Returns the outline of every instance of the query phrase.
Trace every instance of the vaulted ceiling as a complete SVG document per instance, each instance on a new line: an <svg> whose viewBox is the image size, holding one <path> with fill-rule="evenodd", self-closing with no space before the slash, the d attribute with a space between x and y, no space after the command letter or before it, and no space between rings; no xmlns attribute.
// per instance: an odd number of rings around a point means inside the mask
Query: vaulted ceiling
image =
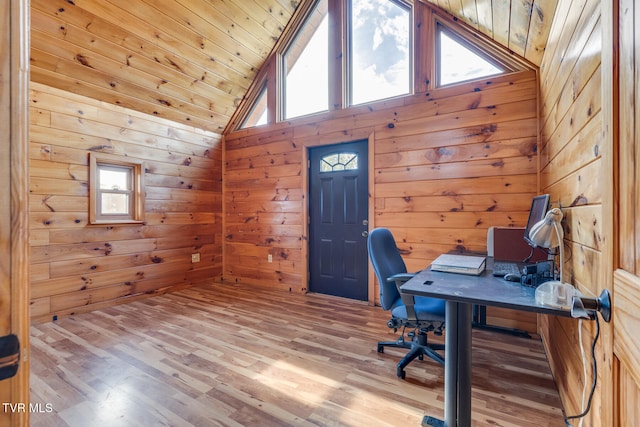
<svg viewBox="0 0 640 427"><path fill-rule="evenodd" d="M547 43L558 0L427 0L427 2L439 7L520 56L539 66Z"/></svg>
<svg viewBox="0 0 640 427"><path fill-rule="evenodd" d="M31 0L31 77L33 81L215 132L222 132L301 1L295 0ZM556 0L428 0L431 4L440 7L536 65L540 64L555 9Z"/></svg>

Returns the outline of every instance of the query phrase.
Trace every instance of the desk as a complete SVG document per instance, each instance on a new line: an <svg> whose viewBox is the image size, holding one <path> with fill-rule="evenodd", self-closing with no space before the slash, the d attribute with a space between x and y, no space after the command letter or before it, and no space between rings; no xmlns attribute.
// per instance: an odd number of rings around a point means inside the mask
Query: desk
<svg viewBox="0 0 640 427"><path fill-rule="evenodd" d="M471 345L472 305L496 306L505 308L566 317L571 317L570 310L542 306L535 303L535 289L511 282L493 276L491 270L485 270L479 277L452 273L436 272L426 268L400 287L402 292L418 296L433 297L446 300L445 331L445 417L444 426L449 427L468 427L471 423ZM487 263L488 268L493 267L490 258ZM443 425L439 422L431 425Z"/></svg>

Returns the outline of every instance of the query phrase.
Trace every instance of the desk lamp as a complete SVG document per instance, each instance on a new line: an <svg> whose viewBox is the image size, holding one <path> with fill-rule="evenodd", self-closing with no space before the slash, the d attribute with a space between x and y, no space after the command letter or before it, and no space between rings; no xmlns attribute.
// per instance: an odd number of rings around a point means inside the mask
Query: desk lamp
<svg viewBox="0 0 640 427"><path fill-rule="evenodd" d="M537 288L535 294L537 302L543 305L547 305L557 307L567 307L572 301L572 297L578 293L571 284L566 283L562 283L563 255L563 232L560 225L563 215L559 208L555 208L548 211L542 220L532 226L529 235L530 240L538 246L550 249L552 248L559 247L559 280L546 282Z"/></svg>
<svg viewBox="0 0 640 427"><path fill-rule="evenodd" d="M563 257L563 231L560 225L563 215L559 208L553 208L546 213L545 218L532 226L529 235L530 240L540 247L551 249L552 248L559 247L559 251L560 257L559 262L560 282L562 279Z"/></svg>

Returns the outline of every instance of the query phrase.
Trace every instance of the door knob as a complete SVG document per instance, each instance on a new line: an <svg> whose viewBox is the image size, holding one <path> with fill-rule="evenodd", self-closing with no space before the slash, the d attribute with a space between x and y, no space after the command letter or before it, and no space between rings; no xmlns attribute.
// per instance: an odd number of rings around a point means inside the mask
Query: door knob
<svg viewBox="0 0 640 427"><path fill-rule="evenodd" d="M368 231L364 231L361 233L362 237L366 237L364 238L368 237Z"/></svg>

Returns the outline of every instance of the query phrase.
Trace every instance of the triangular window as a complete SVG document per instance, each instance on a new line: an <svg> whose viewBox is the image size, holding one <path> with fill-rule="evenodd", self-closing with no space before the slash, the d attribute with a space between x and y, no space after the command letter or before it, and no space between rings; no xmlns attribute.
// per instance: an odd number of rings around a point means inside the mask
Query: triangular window
<svg viewBox="0 0 640 427"><path fill-rule="evenodd" d="M259 95L254 103L251 111L247 118L242 125L241 128L246 128L263 125L268 123L268 115L267 92L267 86L265 83Z"/></svg>
<svg viewBox="0 0 640 427"><path fill-rule="evenodd" d="M437 56L436 61L438 73L438 78L437 85L442 86L495 75L505 72L505 69L493 62L461 37L457 36L452 32L445 29L442 25L438 25L437 38Z"/></svg>

